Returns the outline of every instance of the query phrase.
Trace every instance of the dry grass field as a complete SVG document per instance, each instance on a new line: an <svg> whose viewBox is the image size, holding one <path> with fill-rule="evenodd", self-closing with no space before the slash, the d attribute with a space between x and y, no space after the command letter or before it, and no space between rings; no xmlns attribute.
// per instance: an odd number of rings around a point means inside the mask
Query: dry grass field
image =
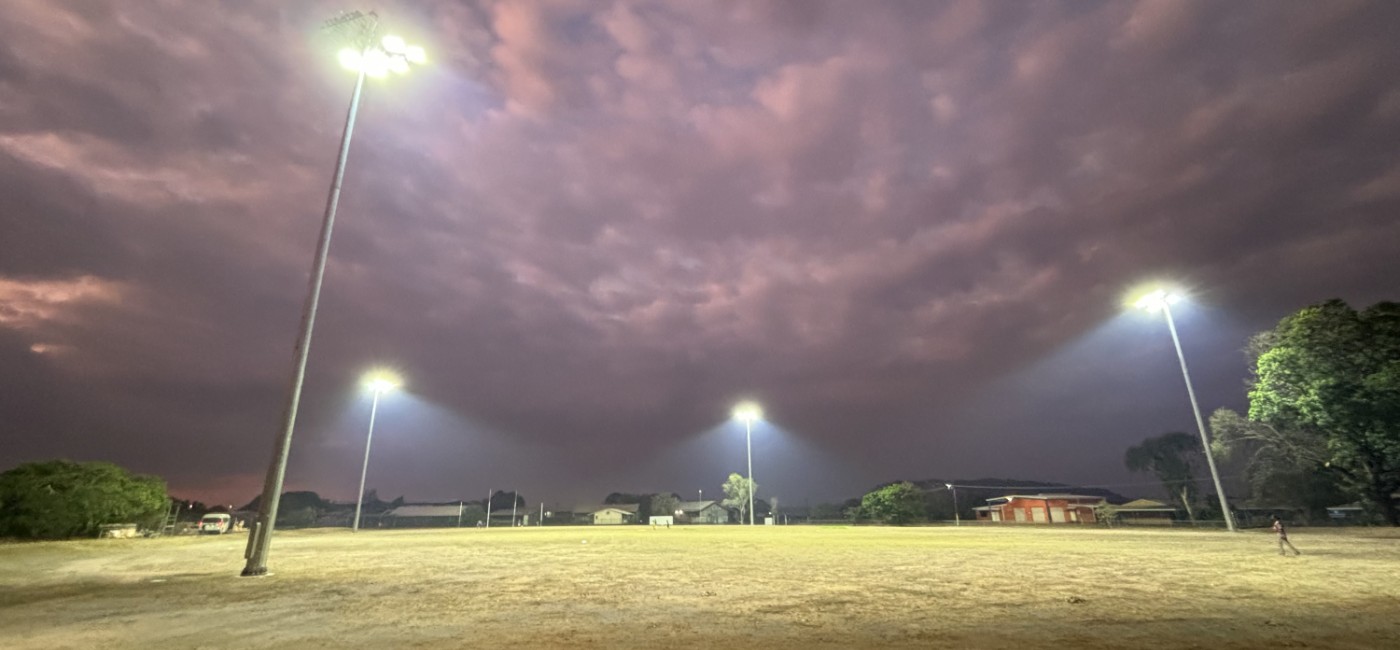
<svg viewBox="0 0 1400 650"><path fill-rule="evenodd" d="M0 544L0 646L8 649L107 648L848 648L1400 648L1400 531L1389 529L1297 530L1292 537L1304 556L1280 558L1269 534L1013 527L1008 528L729 527L637 527L285 532L273 538L270 577L238 579L245 536Z"/></svg>

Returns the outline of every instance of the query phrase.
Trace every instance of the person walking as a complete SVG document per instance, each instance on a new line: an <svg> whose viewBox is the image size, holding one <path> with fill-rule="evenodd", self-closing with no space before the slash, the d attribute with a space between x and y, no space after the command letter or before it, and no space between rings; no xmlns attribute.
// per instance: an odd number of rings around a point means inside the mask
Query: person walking
<svg viewBox="0 0 1400 650"><path fill-rule="evenodd" d="M1293 546L1288 538L1286 528L1279 517L1276 514L1273 518L1272 530L1278 535L1279 555L1286 555L1285 546L1292 551L1295 556L1301 555L1300 551Z"/></svg>

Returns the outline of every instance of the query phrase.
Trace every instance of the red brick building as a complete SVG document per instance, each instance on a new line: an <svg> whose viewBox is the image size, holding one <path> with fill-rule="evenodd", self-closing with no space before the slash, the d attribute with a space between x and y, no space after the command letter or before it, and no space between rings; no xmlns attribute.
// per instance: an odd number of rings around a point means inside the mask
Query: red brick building
<svg viewBox="0 0 1400 650"><path fill-rule="evenodd" d="M974 508L978 521L1013 523L1090 524L1098 522L1093 512L1095 507L1106 502L1103 497L1068 494L1037 494L1033 495L1009 495L988 499L988 505Z"/></svg>

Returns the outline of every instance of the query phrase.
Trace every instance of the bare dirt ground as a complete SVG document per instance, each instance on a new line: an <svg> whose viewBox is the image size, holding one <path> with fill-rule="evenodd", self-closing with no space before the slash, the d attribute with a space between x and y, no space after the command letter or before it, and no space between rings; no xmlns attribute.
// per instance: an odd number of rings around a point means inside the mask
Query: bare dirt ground
<svg viewBox="0 0 1400 650"><path fill-rule="evenodd" d="M105 648L803 648L1400 648L1400 531L1392 529L1298 530L1292 536L1303 557L1280 557L1268 533L1075 529L1039 527L888 528L699 526L658 529L631 527L280 532L274 537L267 578L238 578L246 536L0 544L0 646L8 649Z"/></svg>

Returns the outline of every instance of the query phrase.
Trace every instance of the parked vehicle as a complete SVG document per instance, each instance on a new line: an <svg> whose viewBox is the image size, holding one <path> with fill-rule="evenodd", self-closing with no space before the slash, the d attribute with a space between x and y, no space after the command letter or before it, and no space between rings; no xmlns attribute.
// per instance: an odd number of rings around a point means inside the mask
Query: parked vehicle
<svg viewBox="0 0 1400 650"><path fill-rule="evenodd" d="M232 518L229 514L223 513L211 513L203 516L199 522L198 531L201 534L224 534L231 530L233 525Z"/></svg>

